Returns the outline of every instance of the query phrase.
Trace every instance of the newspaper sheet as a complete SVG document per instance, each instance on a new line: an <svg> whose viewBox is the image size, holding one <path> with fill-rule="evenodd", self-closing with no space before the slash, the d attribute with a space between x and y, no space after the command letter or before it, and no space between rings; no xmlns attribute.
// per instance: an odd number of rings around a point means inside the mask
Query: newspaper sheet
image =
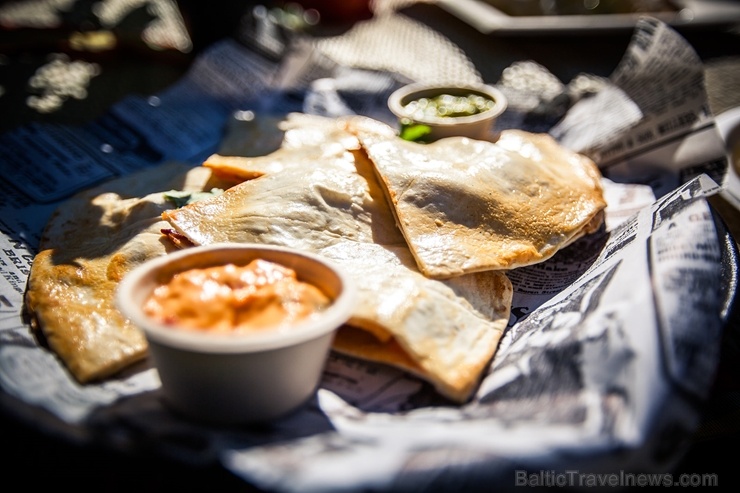
<svg viewBox="0 0 740 493"><path fill-rule="evenodd" d="M155 97L131 97L115 105L102 119L81 127L30 125L0 136L0 229L0 384L9 410L81 441L98 441L112 447L153 450L195 464L218 462L253 485L273 491L361 491L400 488L412 491L448 484L461 490L491 483L514 486L514 471L662 471L681 456L680 446L667 457L656 454L668 432L677 440L694 430L716 368L725 300L721 282L728 255L705 197L720 191L728 164L723 145L706 105L700 62L689 45L669 27L652 19L642 20L616 74L575 97L564 84L561 94L571 94L565 107L537 93L515 94L502 80L498 85L510 95L512 104L500 127L513 126L538 131L545 127L564 144L593 157L602 168L608 205L607 229L579 241L544 263L509 272L515 290L511 320L501 345L472 401L456 407L441 400L428 385L400 371L333 354L315 398L303 409L266 429L202 427L173 416L159 399L157 372L145 362L105 382L81 386L71 379L55 356L39 344L23 316L23 292L43 227L52 211L71 194L99 182L174 159L198 165L204 157L223 146L239 146L234 136L261 118L296 111L325 115L364 114L392 123L384 98L406 80L393 74L336 65L306 45L288 46L282 57L271 57L236 42L226 41L203 53L183 80Z"/></svg>

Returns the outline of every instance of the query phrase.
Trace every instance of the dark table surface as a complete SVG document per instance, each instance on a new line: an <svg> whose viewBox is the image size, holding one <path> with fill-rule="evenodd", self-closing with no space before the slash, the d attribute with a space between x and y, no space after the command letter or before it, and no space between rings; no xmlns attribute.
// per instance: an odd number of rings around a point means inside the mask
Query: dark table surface
<svg viewBox="0 0 740 493"><path fill-rule="evenodd" d="M0 132L34 121L73 124L84 123L99 116L111 105L130 93L153 94L167 87L183 75L199 52L217 40L233 34L239 26L240 15L254 2L202 2L187 0L178 3L194 46L190 52L156 51L143 46L133 37L112 51L84 53L84 58L103 67L100 76L92 80L85 99L68 101L57 111L43 114L33 110L25 103L30 91L28 80L50 52L70 51L64 29L5 29L0 26ZM198 467L160 457L132 456L116 450L76 445L64 437L35 426L33 421L12 416L0 416L0 435L5 451L3 462L4 481L15 488L68 487L78 491L255 491L252 487L222 467ZM505 68L519 60L535 60L565 82L584 72L607 77L618 64L630 40L631 32L593 33L570 35L531 34L519 36L484 35L432 3L404 2L399 14L419 22L440 33L464 52L486 82L496 82ZM675 473L713 473L718 475L721 486L738 485L740 481L730 463L740 428L740 390L736 349L729 346L721 361L716 387L707 406L707 417ZM706 64L710 103L716 114L740 104L740 28L682 31ZM333 24L319 35L341 36L351 24ZM135 30L135 18L128 29ZM736 312L732 324L738 324Z"/></svg>

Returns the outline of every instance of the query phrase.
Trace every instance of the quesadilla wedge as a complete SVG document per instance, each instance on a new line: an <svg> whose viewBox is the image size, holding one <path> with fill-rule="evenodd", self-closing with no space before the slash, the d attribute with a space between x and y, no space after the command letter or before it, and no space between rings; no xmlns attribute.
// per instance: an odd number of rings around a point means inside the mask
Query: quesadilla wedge
<svg viewBox="0 0 740 493"><path fill-rule="evenodd" d="M85 383L103 379L144 358L147 353L147 343L142 333L122 316L114 305L114 291L124 274L143 261L175 249L171 243L162 241L160 229L168 224L160 218L163 210L176 206L167 201L163 192L171 189L201 191L212 186L209 169L169 163L158 167L109 182L74 196L58 207L48 222L32 265L25 295L25 303L32 327L40 334L78 382Z"/></svg>
<svg viewBox="0 0 740 493"><path fill-rule="evenodd" d="M511 269L544 261L578 238L599 228L603 221L604 200L598 168L587 158L561 146L548 134L534 134L517 130L503 130L497 143L452 137L424 145L372 132L358 131L360 142L374 166L400 228L422 272L428 277L443 279L474 272Z"/></svg>
<svg viewBox="0 0 740 493"><path fill-rule="evenodd" d="M284 122L286 146L266 156L246 157L213 155L203 163L215 175L244 181L226 191L219 199L164 212L162 217L171 224L175 233L187 238L193 245L199 245L231 241L243 243L254 242L284 245L315 250L342 240L405 245L405 240L398 230L368 161L360 150L358 139L347 130L346 120L293 114Z"/></svg>
<svg viewBox="0 0 740 493"><path fill-rule="evenodd" d="M356 244L341 242L320 250L321 254L339 264L361 282L359 288L359 304L349 322L336 333L333 350L366 360L384 363L404 370L433 384L439 393L454 401L464 402L471 396L497 348L509 318L513 291L511 283L503 273L491 271L461 276L445 281L429 279L417 271L411 252L404 246L386 246L370 243Z"/></svg>

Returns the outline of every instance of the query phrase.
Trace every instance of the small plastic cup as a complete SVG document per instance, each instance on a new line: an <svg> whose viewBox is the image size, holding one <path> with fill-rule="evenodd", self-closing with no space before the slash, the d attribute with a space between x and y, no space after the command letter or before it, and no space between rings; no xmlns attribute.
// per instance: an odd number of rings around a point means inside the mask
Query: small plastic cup
<svg viewBox="0 0 740 493"><path fill-rule="evenodd" d="M402 131L413 125L422 125L428 127L428 133L418 140L425 142L432 142L446 137L459 136L480 140L497 140L494 131L496 120L506 109L508 105L506 98L502 92L492 86L483 84L479 85L456 86L409 84L392 93L388 100L388 106L391 111L398 119ZM430 99L444 94L454 96L462 96L475 95L480 96L493 102L492 108L474 114L459 116L420 116L409 112L405 107L410 103L424 98Z"/></svg>
<svg viewBox="0 0 740 493"><path fill-rule="evenodd" d="M296 410L312 397L318 387L335 332L351 315L355 305L356 288L349 277L329 261L312 253L274 246L250 244L220 244L211 246L195 247L150 260L128 273L120 283L116 297L117 305L121 312L143 331L148 341L150 355L160 377L165 402L171 409L184 416L199 421L220 424L235 424L266 421L278 418ZM245 265L257 258L272 261L295 270L299 280L315 285L331 299L331 303L319 316L286 328L263 330L245 333L216 333L166 325L145 314L143 305L154 289L177 273L185 270L228 264Z"/></svg>

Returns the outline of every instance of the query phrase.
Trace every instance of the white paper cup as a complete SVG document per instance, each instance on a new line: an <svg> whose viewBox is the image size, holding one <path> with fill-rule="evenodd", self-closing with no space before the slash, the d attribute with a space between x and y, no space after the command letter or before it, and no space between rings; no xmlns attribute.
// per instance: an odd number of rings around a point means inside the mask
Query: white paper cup
<svg viewBox="0 0 740 493"><path fill-rule="evenodd" d="M223 424L245 423L270 420L288 414L303 405L316 391L335 332L350 316L354 308L356 290L352 281L338 268L325 259L313 254L281 247L251 244L222 244L191 248L148 261L126 275L118 287L116 302L121 312L143 331L149 344L149 353L161 379L163 395L167 405L184 416L200 421ZM334 301L320 316L284 329L268 329L250 333L216 333L175 327L162 324L143 312L144 303L154 289L180 271L234 263L243 266L257 258L275 262L295 270L299 280L315 285Z"/></svg>
<svg viewBox="0 0 740 493"><path fill-rule="evenodd" d="M495 139L494 129L497 118L506 110L508 103L503 93L492 86L483 84L479 85L455 86L410 84L396 90L388 99L388 107L399 120L399 125L419 124L428 126L431 132L424 137L424 141L429 142L452 136L460 136L480 140L490 140ZM407 104L420 98L432 98L442 94L449 94L455 96L464 96L468 94L477 94L493 100L495 105L490 109L473 115L457 116L420 117L411 115L405 108Z"/></svg>

